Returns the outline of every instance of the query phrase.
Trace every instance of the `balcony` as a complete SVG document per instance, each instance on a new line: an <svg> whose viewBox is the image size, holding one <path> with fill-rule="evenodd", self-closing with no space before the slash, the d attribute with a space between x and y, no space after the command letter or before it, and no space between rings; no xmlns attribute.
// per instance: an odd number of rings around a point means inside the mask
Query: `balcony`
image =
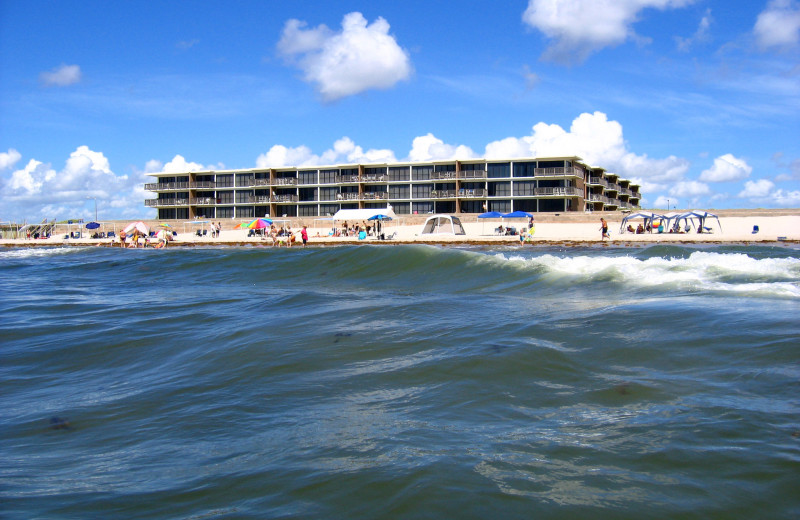
<svg viewBox="0 0 800 520"><path fill-rule="evenodd" d="M291 202L298 202L298 196L293 194L286 194L282 195L272 195L272 202L280 203Z"/></svg>
<svg viewBox="0 0 800 520"><path fill-rule="evenodd" d="M266 186L270 186L270 179L268 178L254 178L253 182L253 186L260 187Z"/></svg>
<svg viewBox="0 0 800 520"><path fill-rule="evenodd" d="M247 177L238 177L236 180L236 187L250 187L254 185L254 177L250 176L245 176Z"/></svg>
<svg viewBox="0 0 800 520"><path fill-rule="evenodd" d="M536 188L534 191L534 196L549 197L578 197L583 195L583 190L573 187L553 187L551 188Z"/></svg>
<svg viewBox="0 0 800 520"><path fill-rule="evenodd" d="M357 193L353 193L350 192L346 193L337 193L336 196L336 200L359 200L359 194Z"/></svg>
<svg viewBox="0 0 800 520"><path fill-rule="evenodd" d="M434 180L455 179L458 177L455 171L444 171L442 172L434 172L430 174L430 179Z"/></svg>
<svg viewBox="0 0 800 520"><path fill-rule="evenodd" d="M458 172L457 178L462 179L486 179L488 174L486 170L463 170Z"/></svg>
<svg viewBox="0 0 800 520"><path fill-rule="evenodd" d="M189 183L189 188L194 189L212 189L216 188L216 183L212 181L193 181Z"/></svg>
<svg viewBox="0 0 800 520"><path fill-rule="evenodd" d="M385 174L366 174L361 177L361 182L383 182L387 180L388 176Z"/></svg>
<svg viewBox="0 0 800 520"><path fill-rule="evenodd" d="M350 184L359 183L361 178L357 175L342 175L338 177L338 181L337 182L341 183Z"/></svg>
<svg viewBox="0 0 800 520"><path fill-rule="evenodd" d="M183 189L181 190L189 189L190 183L186 181L180 182L171 182L153 183L149 183L145 184L145 190L152 191L163 191L170 190Z"/></svg>
<svg viewBox="0 0 800 520"><path fill-rule="evenodd" d="M361 197L362 200L388 200L388 192L364 192Z"/></svg>
<svg viewBox="0 0 800 520"><path fill-rule="evenodd" d="M580 170L577 170L573 167L553 167L549 168L536 168L534 171L534 177L573 177L577 176L582 175Z"/></svg>
<svg viewBox="0 0 800 520"><path fill-rule="evenodd" d="M274 184L276 186L296 186L297 184L297 178L291 177L288 177L284 178L276 178Z"/></svg>
<svg viewBox="0 0 800 520"><path fill-rule="evenodd" d="M145 199L145 207L164 207L185 206L189 206L189 199L179 199Z"/></svg>
<svg viewBox="0 0 800 520"><path fill-rule="evenodd" d="M458 197L463 198L483 198L487 196L487 190L483 189L460 189L458 192Z"/></svg>
<svg viewBox="0 0 800 520"><path fill-rule="evenodd" d="M254 196L250 195L252 196L248 196L247 201L248 203L259 204L267 204L271 202L271 199L269 195L264 195Z"/></svg>
<svg viewBox="0 0 800 520"><path fill-rule="evenodd" d="M431 198L442 199L452 198L456 198L457 194L456 190L431 190L430 195Z"/></svg>
<svg viewBox="0 0 800 520"><path fill-rule="evenodd" d="M220 200L214 197L195 197L188 200L190 205L210 206L218 204Z"/></svg>

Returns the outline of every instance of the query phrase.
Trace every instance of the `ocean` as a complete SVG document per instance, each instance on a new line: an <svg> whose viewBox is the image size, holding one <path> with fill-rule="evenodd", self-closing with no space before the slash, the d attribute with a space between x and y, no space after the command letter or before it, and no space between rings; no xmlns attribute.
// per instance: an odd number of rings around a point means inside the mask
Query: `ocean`
<svg viewBox="0 0 800 520"><path fill-rule="evenodd" d="M105 248L24 248L0 250L0 519L460 518L800 518L800 248L796 245L764 246L530 247L351 246L280 249L253 247L128 250Z"/></svg>

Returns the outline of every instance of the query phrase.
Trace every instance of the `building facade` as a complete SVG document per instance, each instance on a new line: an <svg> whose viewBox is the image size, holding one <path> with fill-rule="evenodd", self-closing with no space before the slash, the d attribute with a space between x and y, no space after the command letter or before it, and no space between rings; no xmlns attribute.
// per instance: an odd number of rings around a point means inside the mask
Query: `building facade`
<svg viewBox="0 0 800 520"><path fill-rule="evenodd" d="M382 164L366 164L215 171L197 171L182 173L154 173L157 182L145 184L145 189L154 193L155 198L145 200L145 206L158 209L158 219L229 218L254 218L267 216L308 217L333 215L337 210L392 206L396 214L424 214L428 213L477 214L488 211L567 212L594 210L638 209L641 198L638 186L602 168L588 166L578 157L558 157L503 160L474 159L470 160Z"/></svg>

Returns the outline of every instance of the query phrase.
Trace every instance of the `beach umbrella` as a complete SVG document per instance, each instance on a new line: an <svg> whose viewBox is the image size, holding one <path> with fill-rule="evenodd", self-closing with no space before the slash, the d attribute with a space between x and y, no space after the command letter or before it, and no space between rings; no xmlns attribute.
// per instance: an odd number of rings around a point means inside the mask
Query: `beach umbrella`
<svg viewBox="0 0 800 520"><path fill-rule="evenodd" d="M392 220L392 217L385 215L381 214L377 214L372 216L367 219L371 221L378 220L384 221L382 220Z"/></svg>
<svg viewBox="0 0 800 520"><path fill-rule="evenodd" d="M138 222L133 222L127 225L123 230L123 232L128 233L132 232L135 229L146 236L149 232L149 228L145 223L141 221L136 221Z"/></svg>
<svg viewBox="0 0 800 520"><path fill-rule="evenodd" d="M96 222L90 222L85 225L86 230L87 229L91 229L90 230L96 229L100 227L100 224Z"/></svg>
<svg viewBox="0 0 800 520"><path fill-rule="evenodd" d="M518 210L513 212L502 214L502 218L530 218L532 215L529 213L522 211Z"/></svg>
<svg viewBox="0 0 800 520"><path fill-rule="evenodd" d="M477 218L502 218L503 214L499 212L495 211L491 211L485 213L479 214Z"/></svg>
<svg viewBox="0 0 800 520"><path fill-rule="evenodd" d="M240 224L240 228L245 229L262 229L267 228L272 225L272 221L268 219L262 218L258 218L246 224Z"/></svg>

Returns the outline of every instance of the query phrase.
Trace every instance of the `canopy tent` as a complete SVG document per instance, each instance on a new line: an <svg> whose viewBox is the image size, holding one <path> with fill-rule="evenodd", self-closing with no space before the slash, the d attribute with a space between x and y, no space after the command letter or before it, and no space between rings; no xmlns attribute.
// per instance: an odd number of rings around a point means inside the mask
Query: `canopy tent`
<svg viewBox="0 0 800 520"><path fill-rule="evenodd" d="M650 227L652 233L653 224L669 220L666 216L652 212L642 211L625 216L622 220L620 227L620 234L624 233L628 224L632 221L639 219L643 219L643 225L645 228Z"/></svg>
<svg viewBox="0 0 800 520"><path fill-rule="evenodd" d="M432 234L440 234L467 235L460 220L458 217L447 215L435 215L428 218L424 224L420 233L421 235Z"/></svg>
<svg viewBox="0 0 800 520"><path fill-rule="evenodd" d="M527 219L532 217L533 215L529 213L522 211L518 210L513 212L502 214L503 219L504 218L523 218Z"/></svg>
<svg viewBox="0 0 800 520"><path fill-rule="evenodd" d="M391 206L389 206L385 208L346 209L342 209L336 212L333 216L333 220L342 221L363 221L373 219L378 216L383 216L384 221L385 220L398 218Z"/></svg>
<svg viewBox="0 0 800 520"><path fill-rule="evenodd" d="M499 212L495 211L489 211L491 212L486 212L478 215L477 218L502 218L503 214Z"/></svg>
<svg viewBox="0 0 800 520"><path fill-rule="evenodd" d="M680 229L680 221L684 221L687 226L689 222L694 222L698 233L711 232L711 228L706 226L708 219L716 219L720 232L722 232L721 224L717 215L711 213L706 211L693 210L688 212L673 216L669 219L674 221L673 227Z"/></svg>

